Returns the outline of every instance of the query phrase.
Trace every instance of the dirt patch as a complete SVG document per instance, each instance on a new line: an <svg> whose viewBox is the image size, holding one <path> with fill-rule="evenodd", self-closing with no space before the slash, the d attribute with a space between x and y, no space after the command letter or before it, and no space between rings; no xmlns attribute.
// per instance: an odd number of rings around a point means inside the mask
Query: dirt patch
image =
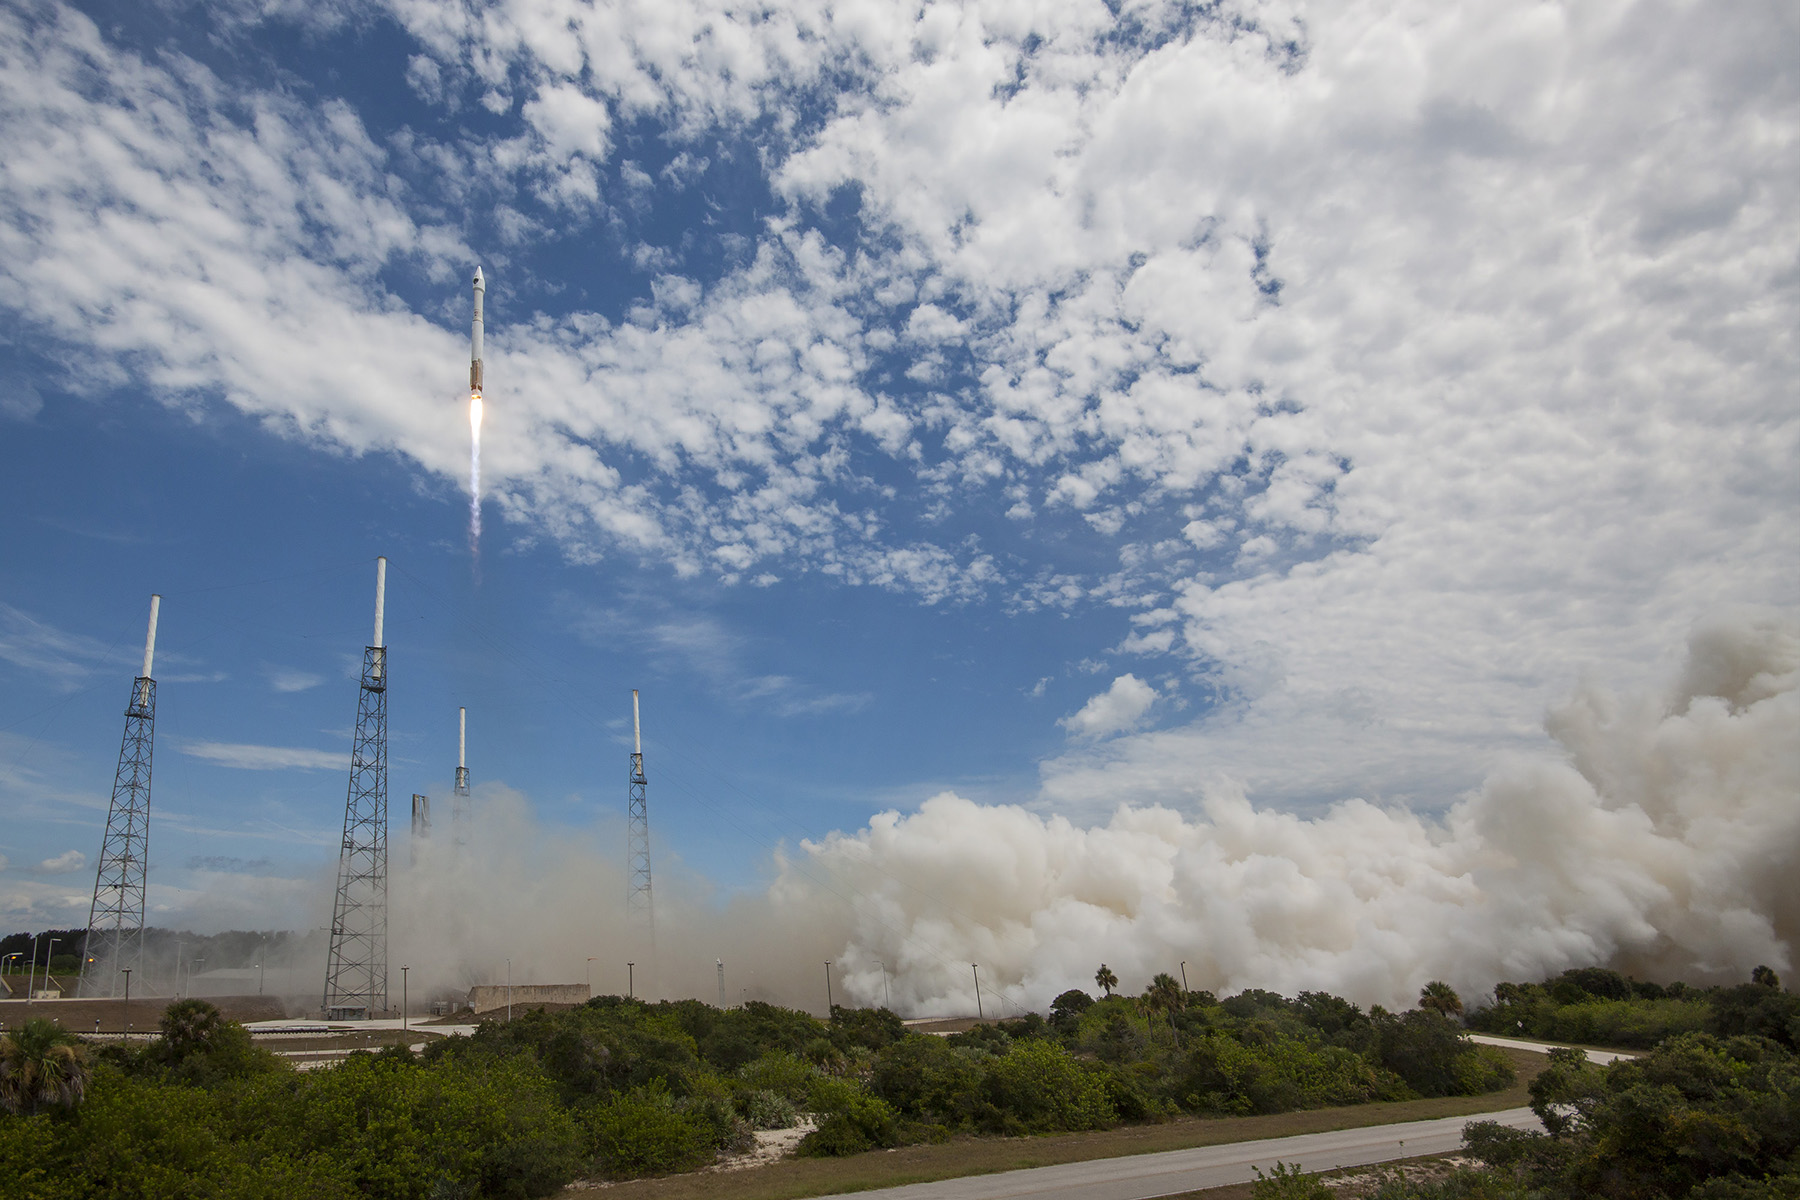
<svg viewBox="0 0 1800 1200"><path fill-rule="evenodd" d="M10 1029L34 1018L48 1018L77 1033L94 1033L98 1020L101 1033L122 1033L129 1027L134 1034L155 1033L164 1012L174 1001L166 997L142 999L134 997L127 1008L124 999L80 999L0 1002L0 1025ZM242 1022L282 1019L288 1015L281 999L267 996L206 997L227 1019Z"/></svg>
<svg viewBox="0 0 1800 1200"><path fill-rule="evenodd" d="M706 1170L713 1172L725 1172L765 1166L790 1156L803 1138L817 1127L810 1118L804 1118L796 1126L784 1129L756 1131L756 1149L742 1154L727 1156Z"/></svg>

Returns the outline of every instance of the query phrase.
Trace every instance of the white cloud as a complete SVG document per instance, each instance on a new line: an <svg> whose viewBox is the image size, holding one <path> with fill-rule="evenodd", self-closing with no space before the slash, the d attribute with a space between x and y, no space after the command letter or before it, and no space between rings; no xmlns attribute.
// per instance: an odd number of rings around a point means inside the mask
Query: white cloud
<svg viewBox="0 0 1800 1200"><path fill-rule="evenodd" d="M264 672L274 690L279 693L293 693L308 690L324 682L324 677L315 673L286 668L268 667Z"/></svg>
<svg viewBox="0 0 1800 1200"><path fill-rule="evenodd" d="M348 769L349 757L347 752L203 741L181 744L182 753L222 766L250 770L311 769Z"/></svg>
<svg viewBox="0 0 1800 1200"><path fill-rule="evenodd" d="M42 861L33 869L40 874L62 874L80 870L88 864L85 855L77 850L71 849L60 854Z"/></svg>
<svg viewBox="0 0 1800 1200"><path fill-rule="evenodd" d="M1092 739L1119 733L1135 727L1158 698L1156 689L1129 673L1116 678L1107 691L1095 695L1076 713L1059 722L1074 736Z"/></svg>
<svg viewBox="0 0 1800 1200"><path fill-rule="evenodd" d="M746 16L699 2L609 7L521 0L471 12L403 0L393 7L437 69L408 68L417 88L450 104L491 91L508 132L464 148L518 186L510 237L555 225L559 206L595 207L610 120L656 119L675 142L768 121L761 167L785 208L724 276L661 291L623 321L578 311L491 327L485 468L508 519L560 540L578 560L623 552L735 582L808 571L951 603L1004 594L1022 606L1149 600L1182 613L1177 636L1137 635L1134 651L1172 655L1225 705L1204 723L1101 750L1168 778L1218 754L1261 763L1266 795L1317 797L1340 750L1350 779L1411 789L1471 787L1492 753L1524 736L1577 661L1643 674L1693 617L1722 602L1797 603L1800 579L1791 550L1800 431L1790 411L1800 107L1773 11L1629 8L1573 12L1495 4L1132 6L1145 38L1133 46L1105 6L934 5L922 12L794 2ZM193 62L119 52L85 18L68 12L0 27L0 301L76 349L92 391L129 382L183 406L217 394L289 435L355 451L391 447L445 480L461 480L465 449L446 413L462 335L407 312L378 282L386 266L412 262L450 286L473 256L346 106L231 90ZM1027 516L1026 494L1088 516L1065 558L1021 519L1014 556L930 541L933 515L986 502ZM860 198L867 243L835 247L807 229L806 213L848 185ZM1202 561L1095 568L1095 551L1135 537L1190 546ZM901 331L935 346L917 359L929 392L878 376ZM1052 764L1046 795L1068 800L1097 760ZM865 486L858 455L915 480L888 496ZM1349 681L1367 688L1355 737L1337 734ZM660 272L688 271L666 247L643 247ZM1300 729L1319 736L1317 753L1288 754ZM833 71L829 104L810 94Z"/></svg>

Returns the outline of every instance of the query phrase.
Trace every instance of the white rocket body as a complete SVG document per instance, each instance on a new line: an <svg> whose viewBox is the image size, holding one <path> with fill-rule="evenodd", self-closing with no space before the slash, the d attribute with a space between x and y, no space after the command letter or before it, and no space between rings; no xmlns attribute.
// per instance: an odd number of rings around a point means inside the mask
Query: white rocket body
<svg viewBox="0 0 1800 1200"><path fill-rule="evenodd" d="M482 269L478 265L473 278L473 315L471 337L470 389L479 396L483 388L483 312L485 289L485 282Z"/></svg>

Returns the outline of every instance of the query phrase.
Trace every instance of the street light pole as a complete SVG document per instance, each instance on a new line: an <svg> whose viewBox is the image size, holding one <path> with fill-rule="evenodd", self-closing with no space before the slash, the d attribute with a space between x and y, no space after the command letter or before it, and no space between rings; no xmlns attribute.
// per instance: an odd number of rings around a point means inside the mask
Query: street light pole
<svg viewBox="0 0 1800 1200"><path fill-rule="evenodd" d="M975 989L978 1006L978 1019L984 1019L979 982L978 968L976 964L971 964L975 985Z"/></svg>
<svg viewBox="0 0 1800 1200"><path fill-rule="evenodd" d="M634 998L634 962L628 961L628 998Z"/></svg>
<svg viewBox="0 0 1800 1200"><path fill-rule="evenodd" d="M827 1012L827 1020L829 1020L831 1015L831 1011L834 1006L832 998L831 981L830 971L831 963L828 959L824 964L825 978L827 986L828 1005Z"/></svg>
<svg viewBox="0 0 1800 1200"><path fill-rule="evenodd" d="M27 1000L29 1004L32 999L33 984L35 980L35 969L36 943L45 936L41 934L34 941L32 971L28 978L28 993ZM60 939L50 938L46 958L46 985L50 980L50 961L54 955L54 947Z"/></svg>
<svg viewBox="0 0 1800 1200"><path fill-rule="evenodd" d="M1180 965L1184 994L1189 991L1185 970L1185 960L1183 960Z"/></svg>
<svg viewBox="0 0 1800 1200"><path fill-rule="evenodd" d="M195 970L203 965L206 960L204 955L190 962L188 978L188 994L191 999L193 993L193 978Z"/></svg>
<svg viewBox="0 0 1800 1200"><path fill-rule="evenodd" d="M11 960L24 956L24 952L16 952L0 957L0 975L6 974L5 964ZM10 985L7 985L7 995L10 1000L11 994Z"/></svg>
<svg viewBox="0 0 1800 1200"><path fill-rule="evenodd" d="M264 994L264 986L266 975L267 938L265 937L261 942L259 949L259 996Z"/></svg>
<svg viewBox="0 0 1800 1200"><path fill-rule="evenodd" d="M510 958L507 958L507 1020L509 1024L512 1019L512 978Z"/></svg>
<svg viewBox="0 0 1800 1200"><path fill-rule="evenodd" d="M130 1014L130 978L133 968L123 968L121 970L125 977L125 1039L129 1042L131 1029Z"/></svg>
<svg viewBox="0 0 1800 1200"><path fill-rule="evenodd" d="M885 964L882 960L876 960L877 964L882 970L884 985L884 1008L891 1008L891 998L888 986L888 976Z"/></svg>
<svg viewBox="0 0 1800 1200"><path fill-rule="evenodd" d="M592 998L591 968L591 964L598 959L589 956L586 960L586 972L587 990Z"/></svg>
<svg viewBox="0 0 1800 1200"><path fill-rule="evenodd" d="M403 964L402 968L403 982L403 999L402 1010L403 1034L408 1028L408 1014L409 1010L408 995L408 976L409 966Z"/></svg>

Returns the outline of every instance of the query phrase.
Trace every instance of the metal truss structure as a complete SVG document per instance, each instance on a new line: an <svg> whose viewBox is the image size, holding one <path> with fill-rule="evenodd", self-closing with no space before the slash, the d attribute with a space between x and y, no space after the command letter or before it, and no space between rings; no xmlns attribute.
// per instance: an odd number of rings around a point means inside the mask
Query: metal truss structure
<svg viewBox="0 0 1800 1200"><path fill-rule="evenodd" d="M388 1007L387 678L384 646L366 647L350 773L324 993L326 1014L371 1016Z"/></svg>
<svg viewBox="0 0 1800 1200"><path fill-rule="evenodd" d="M634 751L630 757L628 792L628 846L630 877L627 907L628 918L637 928L638 936L647 937L649 949L654 949L654 923L647 807L647 780L644 773L637 691L633 689Z"/></svg>
<svg viewBox="0 0 1800 1200"><path fill-rule="evenodd" d="M79 988L81 996L116 996L122 969L136 968L142 952L155 711L155 680L144 675L133 682L106 828L97 870Z"/></svg>

